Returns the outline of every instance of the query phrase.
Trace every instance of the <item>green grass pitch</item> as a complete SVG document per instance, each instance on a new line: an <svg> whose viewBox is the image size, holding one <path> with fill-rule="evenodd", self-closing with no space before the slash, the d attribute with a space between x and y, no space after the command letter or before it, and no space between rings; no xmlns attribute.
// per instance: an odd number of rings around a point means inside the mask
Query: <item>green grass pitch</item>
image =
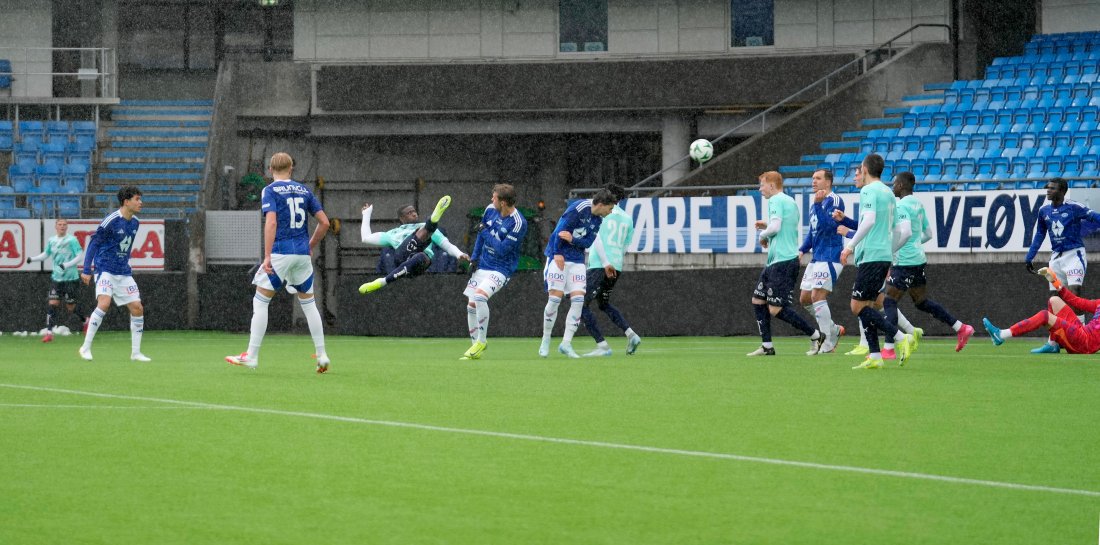
<svg viewBox="0 0 1100 545"><path fill-rule="evenodd" d="M0 543L209 544L395 543L593 543L1010 544L1096 543L1100 517L1100 363L1095 356L1030 356L1039 340L1013 340L996 350L982 334L958 355L953 340L924 340L909 365L874 371L850 370L860 359L837 354L806 358L804 339L778 339L775 358L745 358L759 341L748 338L646 338L635 357L623 355L624 338L612 339L615 356L596 359L537 358L537 339L493 339L480 362L457 361L468 343L461 339L328 338L331 372L314 374L308 335L269 335L256 371L226 365L222 357L242 351L248 336L211 332L146 332L143 349L153 363L129 362L129 332L107 332L96 337L93 363L79 360L77 335L44 345L36 338L0 337Z"/></svg>

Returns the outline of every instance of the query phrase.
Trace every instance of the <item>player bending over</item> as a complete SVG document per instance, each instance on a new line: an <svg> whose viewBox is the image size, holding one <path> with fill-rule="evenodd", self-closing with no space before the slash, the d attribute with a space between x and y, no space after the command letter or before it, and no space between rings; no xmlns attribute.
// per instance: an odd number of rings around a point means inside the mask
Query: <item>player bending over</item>
<svg viewBox="0 0 1100 545"><path fill-rule="evenodd" d="M437 229L439 221L451 202L451 196L444 196L438 202L427 223L407 223L385 232L371 232L370 221L373 208L369 203L364 203L362 214L361 241L370 246L392 248L396 250L395 259L400 264L392 271L385 276L363 284L358 288L361 294L371 293L400 278L417 276L423 273L430 267L434 252L431 247L433 242L461 261L468 261L469 257L455 246Z"/></svg>

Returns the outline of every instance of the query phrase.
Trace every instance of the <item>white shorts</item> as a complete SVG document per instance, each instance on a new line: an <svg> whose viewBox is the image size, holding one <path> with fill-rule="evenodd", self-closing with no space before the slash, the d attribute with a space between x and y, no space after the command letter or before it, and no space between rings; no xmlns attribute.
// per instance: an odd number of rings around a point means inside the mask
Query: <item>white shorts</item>
<svg viewBox="0 0 1100 545"><path fill-rule="evenodd" d="M136 301L140 301L140 295L139 290L132 276L126 275L116 275L104 272L96 274L96 296L108 295L112 297L116 306L122 306Z"/></svg>
<svg viewBox="0 0 1100 545"><path fill-rule="evenodd" d="M838 262L811 262L806 268L802 280L800 288L803 291L809 291L815 289L822 289L829 292L833 291L834 284L843 268L842 264Z"/></svg>
<svg viewBox="0 0 1100 545"><path fill-rule="evenodd" d="M551 258L544 269L544 280L547 291L555 290L560 291L567 295L576 292L584 293L586 290L586 268L584 263L579 263L565 262L565 270L563 271L557 267L553 259Z"/></svg>
<svg viewBox="0 0 1100 545"><path fill-rule="evenodd" d="M313 267L310 255L297 255L273 254L271 260L272 269L276 278L272 279L261 267L255 275L252 283L258 287L274 291L286 287L289 292L313 293ZM275 287L275 281L280 285Z"/></svg>
<svg viewBox="0 0 1100 545"><path fill-rule="evenodd" d="M1052 253L1048 266L1054 271L1058 279L1066 286L1082 286L1087 268L1087 258L1085 248L1078 248L1059 253ZM1049 288L1053 290L1053 284Z"/></svg>
<svg viewBox="0 0 1100 545"><path fill-rule="evenodd" d="M473 297L478 290L484 292L489 299L507 284L508 279L504 274L497 271L484 270L480 269L475 271L469 280L466 288L463 293L468 298Z"/></svg>

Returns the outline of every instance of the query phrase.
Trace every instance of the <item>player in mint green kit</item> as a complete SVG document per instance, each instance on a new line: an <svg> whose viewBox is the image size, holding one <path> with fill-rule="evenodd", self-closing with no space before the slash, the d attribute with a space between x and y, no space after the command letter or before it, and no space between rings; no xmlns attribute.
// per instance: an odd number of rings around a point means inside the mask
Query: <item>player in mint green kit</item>
<svg viewBox="0 0 1100 545"><path fill-rule="evenodd" d="M870 154L862 161L860 174L863 178L863 185L860 191L860 216L857 230L841 254L841 263L845 265L854 252L857 274L852 293L851 310L859 319L868 341L869 353L865 361L853 369L877 369L883 367L883 357L895 357L894 348L888 344L884 353L879 350L877 330L881 330L891 339L897 342L896 358L902 365L908 360L911 350L912 336L901 333L874 305L892 264L894 248L893 234L896 202L894 194L880 179L884 168L884 160L878 154Z"/></svg>
<svg viewBox="0 0 1100 545"><path fill-rule="evenodd" d="M61 299L63 298L69 313L83 323L84 317L77 307L76 294L79 284L79 270L78 266L81 262L81 246L74 236L67 234L67 220L60 218L55 223L56 234L47 241L43 254L27 258L27 263L42 261L48 258L52 259L51 287L48 298L48 308L46 326L47 332L42 339L44 343L53 341L53 329L57 325Z"/></svg>
<svg viewBox="0 0 1100 545"><path fill-rule="evenodd" d="M956 353L963 349L974 332L974 328L958 320L937 302L927 297L927 283L925 269L927 261L922 245L933 236L923 204L912 194L916 178L909 172L901 172L894 177L893 192L898 199L895 235L904 241L896 254L895 264L891 267L886 284L886 292L883 302L884 312L891 323L898 324L897 303L905 293L909 294L917 309L927 313L953 328L957 334Z"/></svg>
<svg viewBox="0 0 1100 545"><path fill-rule="evenodd" d="M628 336L626 355L633 355L641 342L641 338L631 327L618 309L609 303L614 286L622 274L626 250L633 237L634 230L633 219L620 205L616 204L609 215L603 219L599 233L588 254L587 288L581 317L586 328L597 343L596 349L583 355L587 357L600 356L610 356L612 351L599 328L594 314L587 305L595 299L599 308ZM623 187L610 183L607 187L618 203L627 197Z"/></svg>
<svg viewBox="0 0 1100 545"><path fill-rule="evenodd" d="M362 209L361 241L370 246L387 247L397 250L394 258L399 264L396 268L385 276L361 285L358 291L362 294L371 293L401 278L411 278L422 274L429 268L434 257L433 243L439 246L449 254L462 261L469 262L469 256L457 248L437 229L438 223L451 203L451 196L444 196L438 202L428 222L416 223L405 223L393 229L383 232L372 232L370 225L373 206L366 202Z"/></svg>
<svg viewBox="0 0 1100 545"><path fill-rule="evenodd" d="M790 324L807 335L819 345L825 340L825 336L811 326L792 308L794 287L798 284L799 262L798 258L800 218L798 207L792 198L784 193L782 176L777 171L770 171L759 175L760 193L767 199L768 221L758 220L754 226L761 231L759 238L761 246L768 251L767 261L751 300L762 341L761 347L746 355L751 356L772 356L776 354L772 341L770 317L774 316Z"/></svg>

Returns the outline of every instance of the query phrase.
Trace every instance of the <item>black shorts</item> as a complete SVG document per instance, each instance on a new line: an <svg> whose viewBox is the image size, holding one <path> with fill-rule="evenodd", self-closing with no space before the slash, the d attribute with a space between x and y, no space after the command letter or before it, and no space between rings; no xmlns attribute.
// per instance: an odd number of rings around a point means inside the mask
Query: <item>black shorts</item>
<svg viewBox="0 0 1100 545"><path fill-rule="evenodd" d="M891 268L887 280L887 284L901 291L905 291L926 285L925 264L913 266L895 266Z"/></svg>
<svg viewBox="0 0 1100 545"><path fill-rule="evenodd" d="M760 276L759 281L753 293L754 298L765 300L768 305L779 307L790 305L793 301L793 291L798 282L799 262L797 258L791 260L777 262L765 267Z"/></svg>
<svg viewBox="0 0 1100 545"><path fill-rule="evenodd" d="M62 300L67 304L75 304L77 291L79 284L79 280L73 280L71 281L51 281L51 288L48 297L49 300Z"/></svg>
<svg viewBox="0 0 1100 545"><path fill-rule="evenodd" d="M868 262L857 265L857 275L853 287L851 298L858 301L874 301L878 298L879 293L883 286L892 263L886 260L881 262Z"/></svg>
<svg viewBox="0 0 1100 545"><path fill-rule="evenodd" d="M600 306L606 305L609 301L615 285L618 279L623 273L620 270L615 277L608 277L604 268L587 269L586 278L586 286L585 305L590 302L596 300Z"/></svg>
<svg viewBox="0 0 1100 545"><path fill-rule="evenodd" d="M407 236L395 250L394 259L397 266L405 262L417 253L423 253L432 243L430 236L427 240L422 241L416 238L416 231ZM410 276L420 274L426 271L430 266L431 262L429 261L418 267L414 270L409 271Z"/></svg>

